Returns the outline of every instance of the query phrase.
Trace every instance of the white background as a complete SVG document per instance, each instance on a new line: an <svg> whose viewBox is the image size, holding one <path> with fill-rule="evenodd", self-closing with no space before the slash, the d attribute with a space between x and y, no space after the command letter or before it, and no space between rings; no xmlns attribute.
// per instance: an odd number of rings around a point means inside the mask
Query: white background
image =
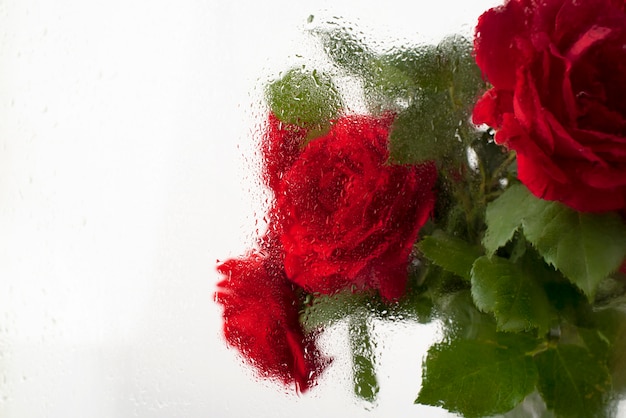
<svg viewBox="0 0 626 418"><path fill-rule="evenodd" d="M221 339L221 309L213 301L216 260L238 256L253 244L264 197L257 184L254 155L255 124L263 117L262 86L309 51L306 18L313 13L316 22L341 17L370 38L393 42L434 41L451 32L470 33L478 15L498 1L335 1L302 2L281 0L261 2L133 0L88 1L0 0L0 417L164 417L449 416L444 412L411 404L419 389L421 359L437 330L408 324L378 327L381 391L379 403L369 407L353 400L345 361L345 336L340 328L330 331L323 342L338 358L318 387L301 398L272 384L259 383Z"/></svg>

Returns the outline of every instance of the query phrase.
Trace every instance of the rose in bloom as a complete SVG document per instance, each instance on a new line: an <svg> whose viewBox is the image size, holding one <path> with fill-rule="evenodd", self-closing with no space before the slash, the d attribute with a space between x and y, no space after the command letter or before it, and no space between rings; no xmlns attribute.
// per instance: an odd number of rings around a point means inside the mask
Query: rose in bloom
<svg viewBox="0 0 626 418"><path fill-rule="evenodd" d="M517 152L519 179L536 195L544 199L560 201L580 211L608 211L626 208L626 2L622 0L508 0L504 5L490 10L480 17L476 30L475 47L476 61L493 87L477 103L473 116L475 123L486 123L496 129L496 141Z"/></svg>
<svg viewBox="0 0 626 418"><path fill-rule="evenodd" d="M271 259L259 254L252 254L246 258L229 260L218 266L218 270L225 278L218 285L216 300L223 305L224 333L227 342L240 351L249 364L255 367L261 376L277 379L287 385L295 384L297 390L304 392L314 384L316 378L328 362L316 349L313 339L304 335L299 322L299 309L300 301L294 284L287 280L282 268L275 265Z"/></svg>
<svg viewBox="0 0 626 418"><path fill-rule="evenodd" d="M280 121L274 113L270 113L266 125L264 136L261 143L261 151L263 159L264 177L266 183L272 190L276 190L284 174L295 161L300 153L306 137L308 133L307 129Z"/></svg>
<svg viewBox="0 0 626 418"><path fill-rule="evenodd" d="M362 116L348 116L335 122L328 134L309 142L295 161L285 173L277 192L277 218L280 223L280 240L284 249L284 267L289 278L309 291L328 294L347 288L355 290L377 289L383 298L390 300L402 296L406 286L409 256L419 231L432 211L435 199L433 189L436 178L436 167L430 163L417 166L389 165L387 145L391 117L377 118Z"/></svg>
<svg viewBox="0 0 626 418"><path fill-rule="evenodd" d="M309 132L308 129L281 121L274 113L270 112L267 120L263 137L260 146L262 159L263 179L275 196L286 172L297 159L301 152ZM275 205L274 199L266 217L269 222L268 232L260 240L261 248L270 254L273 259L282 258L282 249L279 242L277 244L277 236L282 225L276 218L277 213Z"/></svg>

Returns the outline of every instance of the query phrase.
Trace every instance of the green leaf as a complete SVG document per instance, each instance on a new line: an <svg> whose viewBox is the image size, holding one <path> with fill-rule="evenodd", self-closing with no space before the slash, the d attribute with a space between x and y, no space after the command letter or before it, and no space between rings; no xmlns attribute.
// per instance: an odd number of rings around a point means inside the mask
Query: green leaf
<svg viewBox="0 0 626 418"><path fill-rule="evenodd" d="M399 114L393 123L389 141L390 156L393 162L405 164L410 164L446 158L453 153L462 153L462 143L456 138L460 120L452 111L452 105L449 95L445 92L426 92L421 94L417 102Z"/></svg>
<svg viewBox="0 0 626 418"><path fill-rule="evenodd" d="M623 278L615 277L609 277L602 281L598 286L595 300L597 303L604 304L609 302L620 297L626 293L626 283Z"/></svg>
<svg viewBox="0 0 626 418"><path fill-rule="evenodd" d="M606 308L598 310L594 312L599 329L595 331L603 337L609 343L608 352L608 359L607 364L612 377L613 388L616 393L623 396L626 392L626 297L621 300Z"/></svg>
<svg viewBox="0 0 626 418"><path fill-rule="evenodd" d="M354 315L350 321L349 331L351 350L353 354L353 368L354 390L355 394L360 398L369 402L375 401L379 390L379 387L375 373L374 358L370 337L367 325L367 319L366 315Z"/></svg>
<svg viewBox="0 0 626 418"><path fill-rule="evenodd" d="M487 207L486 214L487 229L483 242L488 254L492 254L509 241L521 226L525 237L537 250L546 262L552 265L565 275L568 279L585 293L589 300L593 300L600 282L610 274L618 269L626 255L626 227L620 217L613 213L596 214L578 212L558 202L543 200L532 195L524 185L513 185Z"/></svg>
<svg viewBox="0 0 626 418"><path fill-rule="evenodd" d="M463 290L439 296L436 300L439 315L444 325L443 329L445 338L450 339L474 339L491 340L495 339L497 334L495 321L493 315L484 313L477 309L471 295L470 290Z"/></svg>
<svg viewBox="0 0 626 418"><path fill-rule="evenodd" d="M374 312L378 318L395 320L396 319L405 319L415 321L424 324L430 323L433 319L433 310L434 306L431 296L426 293L426 287L421 285L427 274L427 268L423 268L419 270L410 271L409 278L405 295L396 302L391 304L385 302L375 305L378 309Z"/></svg>
<svg viewBox="0 0 626 418"><path fill-rule="evenodd" d="M312 31L320 40L326 54L334 64L353 75L364 76L369 76L371 62L374 58L374 54L364 42L353 35L350 30L344 27L331 30L317 29Z"/></svg>
<svg viewBox="0 0 626 418"><path fill-rule="evenodd" d="M435 230L433 234L422 239L418 245L419 250L431 261L446 270L466 279L470 280L471 277L470 273L475 260L482 255L481 249L470 244L463 240L450 235L440 230Z"/></svg>
<svg viewBox="0 0 626 418"><path fill-rule="evenodd" d="M405 72L388 60L387 56L372 59L369 64L369 72L363 75L363 87L367 104L370 110L375 113L391 109L401 111L404 103L410 103L417 94L418 88L414 80Z"/></svg>
<svg viewBox="0 0 626 418"><path fill-rule="evenodd" d="M446 91L451 93L454 103L460 106L472 106L479 92L485 85L472 53L472 42L468 39L458 35L451 35L442 40L438 45L424 45L417 48L397 50L383 57L385 60L409 76L420 89L435 91Z"/></svg>
<svg viewBox="0 0 626 418"><path fill-rule="evenodd" d="M612 376L615 391L622 397L626 394L626 331L623 330L618 339L614 343L612 348L611 355L609 362L610 371Z"/></svg>
<svg viewBox="0 0 626 418"><path fill-rule="evenodd" d="M607 361L608 359L611 342L604 333L599 329L594 327L586 328L580 327L576 329L578 336L582 341L584 346L593 357L601 361ZM559 340L563 343L563 337Z"/></svg>
<svg viewBox="0 0 626 418"><path fill-rule="evenodd" d="M365 306L367 302L367 295L346 291L330 295L308 295L310 300L305 306L300 318L301 325L306 333L310 332L319 328L325 328L347 317Z"/></svg>
<svg viewBox="0 0 626 418"><path fill-rule="evenodd" d="M437 47L428 46L412 51L402 51L395 56L387 56L384 61L401 71L395 73L386 71L394 77L386 77L386 91L393 92L389 85L389 80L396 80L397 91L401 94L390 99L406 101L408 92L408 107L398 115L392 127L389 144L391 160L400 163L418 163L424 161L451 158L461 159L465 157L465 147L475 138L475 131L469 120L472 105L479 90L485 86L471 53L471 42L459 36L445 38Z"/></svg>
<svg viewBox="0 0 626 418"><path fill-rule="evenodd" d="M556 311L559 317L565 321L576 325L589 323L592 315L592 307L587 298L571 283L564 278L559 281L553 281L545 283L544 287L552 306Z"/></svg>
<svg viewBox="0 0 626 418"><path fill-rule="evenodd" d="M524 399L525 400L512 410L502 415L498 415L497 418L529 418L533 417L548 418L556 418L553 412L548 410L543 399L537 391L535 391Z"/></svg>
<svg viewBox="0 0 626 418"><path fill-rule="evenodd" d="M459 413L466 417L482 417L506 412L513 408L535 389L537 378L537 371L531 357L526 355L526 337L516 334L517 339L506 345L499 344L493 341L461 340L433 345L429 350L423 366L423 382L416 403L442 407L450 411Z"/></svg>
<svg viewBox="0 0 626 418"><path fill-rule="evenodd" d="M538 388L549 409L553 410L560 417L599 417L612 416L608 409L611 393L611 378L605 364L592 355L586 348L575 345L567 345L563 344L535 355L535 363L539 372Z"/></svg>
<svg viewBox="0 0 626 418"><path fill-rule="evenodd" d="M485 89L486 85L481 72L476 63L473 51L473 41L460 35L452 35L443 39L437 47L448 58L448 70L451 75L453 89L451 93L455 102L456 106L461 107L468 106L471 110L479 93Z"/></svg>
<svg viewBox="0 0 626 418"><path fill-rule="evenodd" d="M496 199L487 206L485 220L487 228L483 241L483 245L486 250L488 255L493 255L499 248L503 246L511 240L514 234L520 227L525 216L531 215L539 209L536 206L536 198L528 191L526 187L520 184L516 184L511 186Z"/></svg>
<svg viewBox="0 0 626 418"><path fill-rule="evenodd" d="M295 68L290 70L280 79L275 81L268 86L266 94L269 105L272 111L281 121L292 124L309 127L317 127L324 126L337 116L342 106L339 93L330 77L315 70L311 72Z"/></svg>
<svg viewBox="0 0 626 418"><path fill-rule="evenodd" d="M510 332L528 331L535 328L542 332L546 332L549 328L551 317L551 309L549 301L543 288L536 280L532 272L537 270L529 265L531 259L525 256L520 264L516 264L504 258L483 256L475 261L472 271L472 295L477 307L485 312L492 312L496 318L498 330Z"/></svg>
<svg viewBox="0 0 626 418"><path fill-rule="evenodd" d="M548 263L554 266L583 291L590 301L594 300L599 283L610 274L617 270L626 256L626 227L619 216L613 213L597 214L578 212L558 202L548 202L535 198L542 209L524 217L522 223L525 236L529 240Z"/></svg>

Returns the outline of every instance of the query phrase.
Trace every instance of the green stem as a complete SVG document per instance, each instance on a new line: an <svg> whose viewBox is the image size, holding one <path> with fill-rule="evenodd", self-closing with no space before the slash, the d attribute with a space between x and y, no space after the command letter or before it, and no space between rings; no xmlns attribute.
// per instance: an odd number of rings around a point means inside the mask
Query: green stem
<svg viewBox="0 0 626 418"><path fill-rule="evenodd" d="M546 351L554 347L556 343L554 342L544 341L533 350L531 351L526 353L526 355L533 357L536 355Z"/></svg>
<svg viewBox="0 0 626 418"><path fill-rule="evenodd" d="M491 188L495 187L501 178L502 175L515 160L516 158L516 152L509 152L506 158L494 171L491 176L490 183Z"/></svg>
<svg viewBox="0 0 626 418"><path fill-rule="evenodd" d="M374 354L367 323L367 318L366 314L361 313L353 315L350 319L349 330L351 349L353 356L353 369L354 389L355 395L364 400L370 402L375 402L379 389L375 371L374 360Z"/></svg>

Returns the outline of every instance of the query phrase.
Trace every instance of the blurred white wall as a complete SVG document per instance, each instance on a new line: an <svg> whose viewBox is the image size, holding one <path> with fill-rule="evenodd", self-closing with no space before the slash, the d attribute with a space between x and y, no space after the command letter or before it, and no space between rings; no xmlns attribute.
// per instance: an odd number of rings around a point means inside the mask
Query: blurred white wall
<svg viewBox="0 0 626 418"><path fill-rule="evenodd" d="M351 398L348 376L341 361L342 330L334 330L324 341L338 353L338 360L319 387L300 399L270 384L259 384L220 338L221 310L213 301L216 260L240 255L252 244L263 198L254 173L253 130L260 113L263 83L307 52L306 19L311 13L321 20L341 16L375 39L422 41L435 40L450 32L470 32L477 15L498 1L389 1L327 0L312 2L272 1L142 1L0 0L0 417L259 417L448 415L431 408L411 405L419 387L420 361L436 330L404 324L381 328L383 369L379 404L370 411Z"/></svg>

